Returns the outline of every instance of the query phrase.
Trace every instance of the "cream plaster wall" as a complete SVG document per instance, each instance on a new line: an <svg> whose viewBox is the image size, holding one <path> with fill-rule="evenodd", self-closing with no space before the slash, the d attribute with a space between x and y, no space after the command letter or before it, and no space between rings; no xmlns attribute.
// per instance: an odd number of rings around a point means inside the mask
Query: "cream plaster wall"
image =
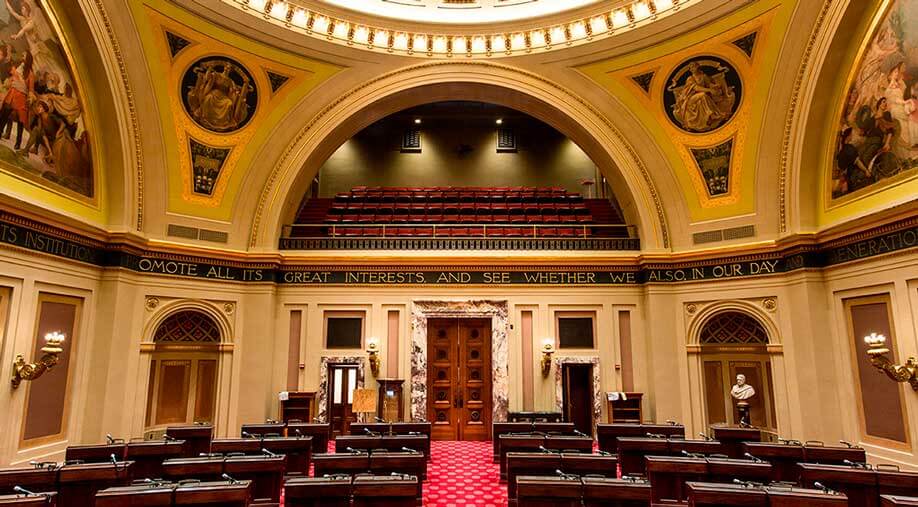
<svg viewBox="0 0 918 507"><path fill-rule="evenodd" d="M387 311L399 311L398 376L410 379L409 314L414 300L507 300L510 314L509 392L511 410L522 410L522 353L520 311L533 311L533 395L535 411L554 409L554 375L541 377L538 351L544 337L554 337L554 311L596 311L597 348L560 351L559 355L600 356L601 391L622 390L618 328L619 310L631 311L635 389L645 393L645 420L675 419L685 423L690 436L706 429L699 362L696 354L697 331L710 314L731 307L749 312L761 321L770 334L778 433L788 439L862 442L872 459L918 469L918 451L891 449L865 443L858 424L859 418L842 297L889 292L893 305L899 358L918 354L918 254L895 255L824 271L799 271L787 275L702 283L629 287L301 287L186 280L137 274L117 269L99 270L5 249L0 252L0 286L11 290L7 324L0 351L0 376L8 379L13 355L31 350L38 291L75 295L85 299L69 397L72 407L66 439L37 448L18 449L26 390L0 389L0 404L11 409L0 420L0 466L41 458L60 459L67 444L100 442L106 433L125 438L143 436L149 359L141 344L150 342L155 325L175 309L193 307L212 314L224 334L216 423L218 436L238 435L239 424L277 417L277 392L286 389L290 310L303 310L298 378L300 390L317 389L321 356L366 355L363 351L324 349L323 312L330 309L366 312L366 336L380 337L382 372L388 369ZM912 421L918 412L918 395L906 387L889 386L904 390L907 412ZM911 442L918 442L918 425L909 425ZM372 375L368 373L367 386L374 387Z"/></svg>

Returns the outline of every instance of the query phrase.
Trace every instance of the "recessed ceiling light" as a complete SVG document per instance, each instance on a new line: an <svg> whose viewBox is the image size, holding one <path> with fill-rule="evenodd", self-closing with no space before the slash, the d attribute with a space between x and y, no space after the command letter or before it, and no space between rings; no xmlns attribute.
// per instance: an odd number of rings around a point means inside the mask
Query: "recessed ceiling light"
<svg viewBox="0 0 918 507"><path fill-rule="evenodd" d="M415 124L421 124L422 120L420 118L416 118L414 121Z"/></svg>
<svg viewBox="0 0 918 507"><path fill-rule="evenodd" d="M503 122L503 120L499 118L499 119L496 120L496 124L501 125Z"/></svg>

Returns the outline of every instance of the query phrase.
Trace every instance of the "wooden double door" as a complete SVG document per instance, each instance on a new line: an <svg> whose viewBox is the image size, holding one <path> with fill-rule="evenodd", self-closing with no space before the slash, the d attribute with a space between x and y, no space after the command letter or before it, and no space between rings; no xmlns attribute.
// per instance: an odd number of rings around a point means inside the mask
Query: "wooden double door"
<svg viewBox="0 0 918 507"><path fill-rule="evenodd" d="M491 320L487 318L430 318L428 322L427 356L428 360L428 419L432 424L432 439L437 440L488 440L490 436L492 410L491 369Z"/></svg>

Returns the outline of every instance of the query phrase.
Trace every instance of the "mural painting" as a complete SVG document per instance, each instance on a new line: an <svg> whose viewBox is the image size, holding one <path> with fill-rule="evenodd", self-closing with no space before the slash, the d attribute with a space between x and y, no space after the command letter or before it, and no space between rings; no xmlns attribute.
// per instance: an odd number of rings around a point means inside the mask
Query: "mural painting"
<svg viewBox="0 0 918 507"><path fill-rule="evenodd" d="M3 0L0 6L0 105L0 167L15 174L52 183L87 197L94 196L93 171L89 138L84 117L84 106L80 100L76 82L61 41L54 29L46 9L45 0Z"/></svg>
<svg viewBox="0 0 918 507"><path fill-rule="evenodd" d="M730 167L733 145L732 138L721 144L707 148L689 148L703 177L708 193L712 197L729 193L729 183Z"/></svg>
<svg viewBox="0 0 918 507"><path fill-rule="evenodd" d="M709 56L694 57L680 66L670 75L663 99L666 112L671 121L682 130L692 133L705 133L713 131L728 122L735 114L741 101L742 85L738 72L732 65L719 57Z"/></svg>
<svg viewBox="0 0 918 507"><path fill-rule="evenodd" d="M208 146L193 139L189 139L189 144L193 175L193 192L199 194L212 195L217 180L225 162L232 148L224 148Z"/></svg>
<svg viewBox="0 0 918 507"><path fill-rule="evenodd" d="M918 1L894 0L873 34L855 71L844 100L844 106L836 135L831 186L832 199L837 199L896 177L915 173L918 166Z"/></svg>
<svg viewBox="0 0 918 507"><path fill-rule="evenodd" d="M182 80L182 98L186 111L198 125L213 132L226 133L235 131L244 127L254 115L258 100L255 82L248 70L234 60L223 57L207 57L196 61L185 73Z"/></svg>

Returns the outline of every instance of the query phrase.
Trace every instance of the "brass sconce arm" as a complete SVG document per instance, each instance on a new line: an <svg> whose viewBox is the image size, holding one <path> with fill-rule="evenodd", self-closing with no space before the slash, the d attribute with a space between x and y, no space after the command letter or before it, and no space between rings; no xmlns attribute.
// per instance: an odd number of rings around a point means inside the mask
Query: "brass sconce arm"
<svg viewBox="0 0 918 507"><path fill-rule="evenodd" d="M891 379L897 382L908 382L915 391L918 391L918 360L913 357L908 358L904 365L898 365L893 363L887 355L891 351L885 347L885 336L873 333L864 339L868 346L867 354L870 361L873 366L884 373Z"/></svg>
<svg viewBox="0 0 918 507"><path fill-rule="evenodd" d="M542 347L541 368L542 376L547 378L550 373L552 364L551 360L552 356L555 351L554 340L549 338L544 340Z"/></svg>
<svg viewBox="0 0 918 507"><path fill-rule="evenodd" d="M11 381L12 388L18 388L23 380L34 380L40 377L59 362L60 355L63 351L62 344L65 338L63 334L56 332L45 335L46 345L40 350L44 353L37 363L26 363L24 358L21 354L17 355L13 365L13 377Z"/></svg>
<svg viewBox="0 0 918 507"><path fill-rule="evenodd" d="M379 344L378 338L369 338L367 342L367 349L369 366L374 377L378 377L380 369Z"/></svg>

